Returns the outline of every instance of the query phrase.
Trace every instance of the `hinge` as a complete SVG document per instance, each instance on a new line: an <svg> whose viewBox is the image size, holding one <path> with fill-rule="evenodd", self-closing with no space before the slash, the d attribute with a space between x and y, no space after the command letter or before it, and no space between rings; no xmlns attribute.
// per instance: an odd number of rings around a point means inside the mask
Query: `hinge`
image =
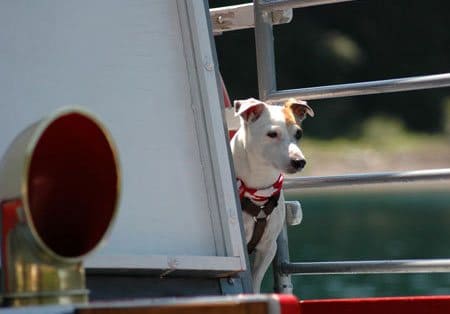
<svg viewBox="0 0 450 314"><path fill-rule="evenodd" d="M243 29L254 28L254 12L253 3L248 3L244 4L209 9L214 35L219 35L223 32ZM272 15L272 21L273 25L289 23L292 19L293 16L292 9L285 9L281 10L275 10L269 13Z"/></svg>

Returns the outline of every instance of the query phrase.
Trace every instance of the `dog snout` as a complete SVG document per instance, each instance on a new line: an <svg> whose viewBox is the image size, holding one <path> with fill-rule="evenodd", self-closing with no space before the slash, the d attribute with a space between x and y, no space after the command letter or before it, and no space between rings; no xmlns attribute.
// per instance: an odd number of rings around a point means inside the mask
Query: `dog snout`
<svg viewBox="0 0 450 314"><path fill-rule="evenodd" d="M291 165L294 169L299 170L304 168L306 164L306 160L304 159L292 159L291 161Z"/></svg>

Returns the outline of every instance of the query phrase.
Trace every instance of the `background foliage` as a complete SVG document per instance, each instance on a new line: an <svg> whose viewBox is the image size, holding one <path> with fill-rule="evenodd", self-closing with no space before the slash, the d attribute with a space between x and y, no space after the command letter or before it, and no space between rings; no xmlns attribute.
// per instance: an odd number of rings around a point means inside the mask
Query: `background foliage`
<svg viewBox="0 0 450 314"><path fill-rule="evenodd" d="M294 10L294 18L291 23L274 27L278 89L354 82L450 72L450 0L359 0L346 3ZM308 136L327 138L343 136L359 136L367 119L373 115L387 117L398 121L408 129L416 132L445 133L447 111L445 103L449 104L450 88L421 91L310 101L317 114L313 124L306 120ZM221 72L232 99L257 97L256 63L253 29L225 33L215 39ZM246 1L210 0L210 7L216 7L241 3Z"/></svg>

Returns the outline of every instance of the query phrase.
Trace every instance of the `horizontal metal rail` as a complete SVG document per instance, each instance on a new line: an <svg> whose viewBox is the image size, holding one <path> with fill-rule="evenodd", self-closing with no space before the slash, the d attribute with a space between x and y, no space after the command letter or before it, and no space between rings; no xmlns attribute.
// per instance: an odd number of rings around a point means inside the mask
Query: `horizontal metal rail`
<svg viewBox="0 0 450 314"><path fill-rule="evenodd" d="M323 86L275 91L268 94L267 99L270 102L283 101L289 98L300 98L305 100L322 99L344 97L363 95L387 93L406 91L437 88L450 87L450 73L441 74L420 76L382 80L354 83Z"/></svg>
<svg viewBox="0 0 450 314"><path fill-rule="evenodd" d="M285 190L289 189L312 188L332 187L367 184L392 183L437 180L450 180L450 168L441 169L422 170L399 172L382 172L354 174L331 176L296 177L288 177L286 178L283 186Z"/></svg>
<svg viewBox="0 0 450 314"><path fill-rule="evenodd" d="M266 11L282 10L286 9L295 8L303 8L307 7L323 5L328 4L334 4L344 2L355 1L353 0L266 0L262 2L262 9Z"/></svg>
<svg viewBox="0 0 450 314"><path fill-rule="evenodd" d="M246 3L242 4L215 8L211 8L209 11L214 35L219 35L224 32L244 29L253 28L255 27L254 14L254 3ZM271 12L271 18L270 20L272 25L277 25L291 22L293 16L292 9L287 9L283 10L274 10Z"/></svg>
<svg viewBox="0 0 450 314"><path fill-rule="evenodd" d="M385 260L363 261L350 261L328 262L313 262L291 263L282 263L280 269L283 274L302 275L346 274L373 274L414 273L441 273L450 272L450 259L422 259L420 260Z"/></svg>

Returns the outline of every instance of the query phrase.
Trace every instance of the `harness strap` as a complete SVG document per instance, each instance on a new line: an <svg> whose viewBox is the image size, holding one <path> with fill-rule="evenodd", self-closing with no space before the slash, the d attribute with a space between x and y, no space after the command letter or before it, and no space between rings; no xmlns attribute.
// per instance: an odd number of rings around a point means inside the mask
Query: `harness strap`
<svg viewBox="0 0 450 314"><path fill-rule="evenodd" d="M265 218L257 218L255 224L251 240L249 242L247 245L248 254L250 254L254 251L256 247L263 235L267 224L267 219Z"/></svg>
<svg viewBox="0 0 450 314"><path fill-rule="evenodd" d="M249 254L253 252L261 239L264 233L267 223L268 218L271 214L278 204L280 193L278 193L271 196L265 204L261 206L254 204L249 198L245 197L242 198L241 201L242 210L246 212L252 216L255 220L255 224L251 239L247 245L247 249ZM261 211L264 215L264 217L258 217L261 215Z"/></svg>
<svg viewBox="0 0 450 314"><path fill-rule="evenodd" d="M248 187L244 182L244 181L237 177L237 184L240 198L246 197L253 201L258 203L266 202L272 196L276 194L280 193L283 185L284 177L281 173L275 183L268 187L259 189Z"/></svg>

